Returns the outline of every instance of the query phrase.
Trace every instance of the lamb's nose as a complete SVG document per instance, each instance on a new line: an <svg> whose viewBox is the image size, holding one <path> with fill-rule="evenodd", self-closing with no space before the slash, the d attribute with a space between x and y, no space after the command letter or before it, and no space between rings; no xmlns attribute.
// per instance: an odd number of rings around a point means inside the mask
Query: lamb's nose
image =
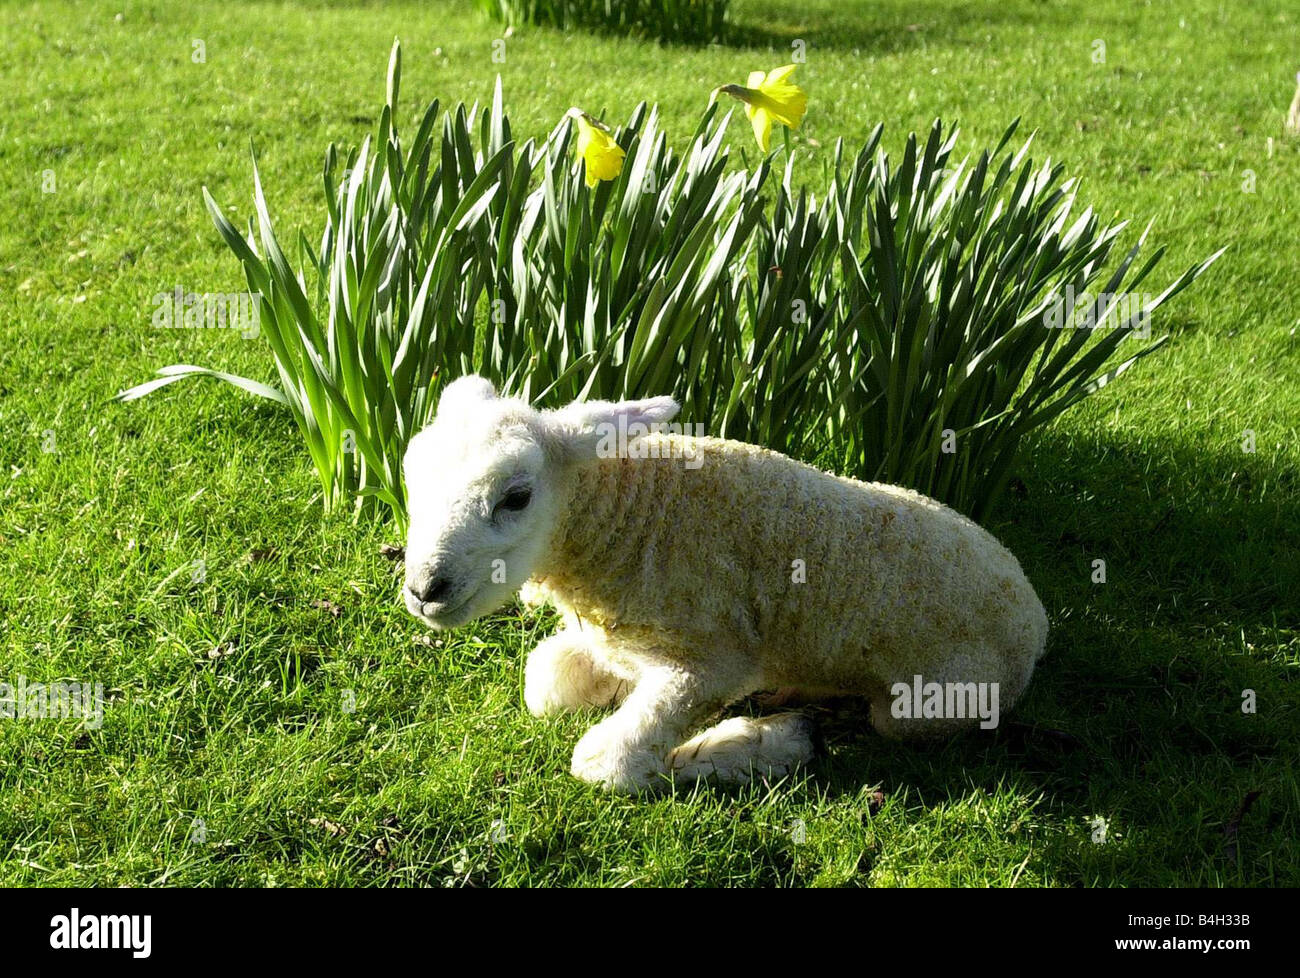
<svg viewBox="0 0 1300 978"><path fill-rule="evenodd" d="M429 578L408 588L422 603L440 603L452 589L450 579L443 577Z"/></svg>

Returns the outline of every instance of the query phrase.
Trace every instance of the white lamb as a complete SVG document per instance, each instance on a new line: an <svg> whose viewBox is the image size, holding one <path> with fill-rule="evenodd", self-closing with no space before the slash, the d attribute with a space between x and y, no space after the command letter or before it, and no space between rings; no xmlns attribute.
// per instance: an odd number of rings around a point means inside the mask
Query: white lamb
<svg viewBox="0 0 1300 978"><path fill-rule="evenodd" d="M806 694L857 694L869 698L874 729L888 736L942 736L981 722L959 697L988 683L1003 708L1010 707L1025 687L1045 644L1048 619L1016 559L987 532L952 510L910 490L835 477L771 451L734 441L653 433L616 452L610 432L665 425L679 410L669 397L620 403L585 402L546 412L498 395L482 377L465 377L447 386L433 423L412 440L404 460L411 514L405 597L408 610L436 628L454 628L499 607L523 587L560 608L565 626L530 652L525 669L525 704L534 713L618 706L582 737L573 754L572 773L583 780L631 792L711 776L731 782L786 773L813 756L807 721L797 713L729 719L696 733L729 704L757 690L792 687ZM947 709L898 706L920 683L948 690Z"/></svg>

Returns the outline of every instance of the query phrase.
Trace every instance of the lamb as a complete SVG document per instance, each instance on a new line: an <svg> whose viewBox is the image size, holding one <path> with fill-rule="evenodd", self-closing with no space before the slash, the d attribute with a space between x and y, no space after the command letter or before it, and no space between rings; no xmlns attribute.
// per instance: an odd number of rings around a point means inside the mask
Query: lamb
<svg viewBox="0 0 1300 978"><path fill-rule="evenodd" d="M943 737L981 722L971 711L937 708L909 709L904 690L991 688L1003 709L1013 705L1045 650L1047 615L1015 558L984 529L944 506L911 490L836 477L772 451L728 440L661 432L679 411L673 399L577 402L547 412L499 395L488 381L471 375L447 385L432 423L411 440L404 461L411 512L404 600L410 612L438 630L457 627L497 608L523 589L526 601L551 601L561 613L564 627L532 649L525 666L525 704L538 717L567 709L616 708L583 736L573 752L571 773L582 780L631 794L710 777L726 782L785 775L814 755L809 723L800 713L734 717L700 730L729 705L758 690L790 687L808 695L845 694L868 698L873 729L888 737ZM637 435L612 452L612 432Z"/></svg>

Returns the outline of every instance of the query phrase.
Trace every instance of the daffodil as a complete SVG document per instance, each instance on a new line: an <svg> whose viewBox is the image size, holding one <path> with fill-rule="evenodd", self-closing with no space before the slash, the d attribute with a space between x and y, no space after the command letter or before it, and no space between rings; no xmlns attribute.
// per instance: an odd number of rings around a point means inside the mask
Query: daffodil
<svg viewBox="0 0 1300 978"><path fill-rule="evenodd" d="M573 108L566 115L576 121L578 132L576 143L576 153L584 162L587 187L595 187L599 181L608 181L617 178L621 174L625 152L615 141L609 130L605 125L579 109Z"/></svg>
<svg viewBox="0 0 1300 978"><path fill-rule="evenodd" d="M789 79L799 65L789 64L768 72L756 71L749 75L746 86L724 85L714 92L727 94L745 103L745 110L753 128L756 140L764 152L769 151L772 125L774 121L792 130L799 127L806 109L807 97L805 92Z"/></svg>

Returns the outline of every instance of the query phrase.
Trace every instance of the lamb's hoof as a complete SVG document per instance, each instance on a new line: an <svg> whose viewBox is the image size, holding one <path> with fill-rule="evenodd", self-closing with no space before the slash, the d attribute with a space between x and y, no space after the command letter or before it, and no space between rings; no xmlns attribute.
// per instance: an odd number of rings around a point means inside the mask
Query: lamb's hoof
<svg viewBox="0 0 1300 978"><path fill-rule="evenodd" d="M795 766L811 762L816 753L816 723L807 715L799 711L775 716L769 719L779 722L773 724L774 735L785 738L788 748L788 755L793 761Z"/></svg>
<svg viewBox="0 0 1300 978"><path fill-rule="evenodd" d="M733 717L705 731L675 750L669 757L669 765L677 779L685 781L713 778L724 784L744 784L756 777L774 779L786 776L815 757L813 721L801 713L786 713L759 718Z"/></svg>
<svg viewBox="0 0 1300 978"><path fill-rule="evenodd" d="M664 762L650 751L642 749L617 749L590 735L599 729L594 727L576 746L573 756L571 770L572 775L580 780L626 794L635 794L659 790L664 786Z"/></svg>

